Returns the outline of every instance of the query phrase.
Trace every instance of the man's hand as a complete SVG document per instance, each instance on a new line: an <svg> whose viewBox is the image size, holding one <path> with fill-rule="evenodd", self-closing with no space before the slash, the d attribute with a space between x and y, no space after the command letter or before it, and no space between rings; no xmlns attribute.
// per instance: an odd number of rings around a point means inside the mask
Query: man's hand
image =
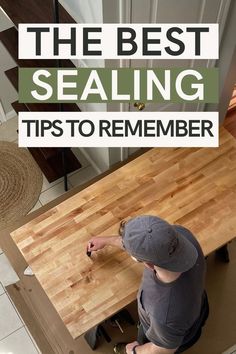
<svg viewBox="0 0 236 354"><path fill-rule="evenodd" d="M94 237L90 239L87 245L87 251L90 252L97 251L102 249L106 246L109 245L117 247L123 249L122 240L123 239L119 236L110 236L104 237L100 236L102 237Z"/></svg>
<svg viewBox="0 0 236 354"><path fill-rule="evenodd" d="M132 349L136 346L140 344L136 341L133 342L126 345L126 353L128 354L132 354Z"/></svg>
<svg viewBox="0 0 236 354"><path fill-rule="evenodd" d="M107 237L95 237L91 239L90 239L87 245L87 251L91 252L100 250L104 248L107 244Z"/></svg>

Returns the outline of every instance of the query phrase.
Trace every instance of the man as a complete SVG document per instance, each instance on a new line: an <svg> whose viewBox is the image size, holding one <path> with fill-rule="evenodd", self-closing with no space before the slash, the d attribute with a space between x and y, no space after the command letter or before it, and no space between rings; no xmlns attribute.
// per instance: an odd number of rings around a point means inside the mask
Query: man
<svg viewBox="0 0 236 354"><path fill-rule="evenodd" d="M120 343L113 348L116 354L164 354L181 353L193 345L199 338L201 334L201 329L207 319L209 311L207 298L204 287L206 267L203 253L199 244L191 232L182 226L172 225L155 216L139 216L128 221L124 226L121 236L99 237L92 238L88 245L88 252L97 251L108 245L118 246L124 249L137 261L144 263L145 267L142 281L137 298L140 323L137 341L127 344Z"/></svg>

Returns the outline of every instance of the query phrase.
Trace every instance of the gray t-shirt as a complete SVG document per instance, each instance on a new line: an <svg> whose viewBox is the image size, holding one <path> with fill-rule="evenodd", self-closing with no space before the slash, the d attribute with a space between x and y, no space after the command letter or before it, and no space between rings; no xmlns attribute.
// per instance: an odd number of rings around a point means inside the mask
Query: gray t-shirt
<svg viewBox="0 0 236 354"><path fill-rule="evenodd" d="M151 342L163 348L172 349L176 348L188 342L195 334L201 324L200 314L201 310L204 288L206 266L205 259L200 246L195 238L190 231L176 224L175 228L195 246L198 252L198 258L196 264L189 271L182 273L180 277L175 281L170 283L164 283L160 281L152 270L144 269L143 279L138 294L138 309L140 320L147 338Z"/></svg>

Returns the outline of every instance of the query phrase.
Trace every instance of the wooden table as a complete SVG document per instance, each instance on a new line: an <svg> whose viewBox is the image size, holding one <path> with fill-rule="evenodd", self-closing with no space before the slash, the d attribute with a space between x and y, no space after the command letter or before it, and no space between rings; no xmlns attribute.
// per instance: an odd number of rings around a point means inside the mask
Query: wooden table
<svg viewBox="0 0 236 354"><path fill-rule="evenodd" d="M86 256L86 245L91 236L117 234L120 221L141 214L155 214L173 223L181 224L190 229L197 237L206 255L230 241L236 233L236 140L222 127L220 137L220 148L207 148L152 149L88 187L73 195L54 207L39 215L11 233L14 243L34 272L40 287L45 292L51 306L53 306L71 335L75 339L125 306L135 299L142 272L142 265L135 263L126 253L110 247L92 255L91 259Z"/></svg>

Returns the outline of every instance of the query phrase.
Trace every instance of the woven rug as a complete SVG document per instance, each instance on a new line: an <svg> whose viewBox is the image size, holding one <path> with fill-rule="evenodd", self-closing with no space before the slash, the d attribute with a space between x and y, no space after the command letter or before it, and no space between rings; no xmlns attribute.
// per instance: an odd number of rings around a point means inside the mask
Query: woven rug
<svg viewBox="0 0 236 354"><path fill-rule="evenodd" d="M40 170L27 149L19 148L16 144L4 141L0 141L0 230L24 216L32 209L38 200L42 187L43 177Z"/></svg>

